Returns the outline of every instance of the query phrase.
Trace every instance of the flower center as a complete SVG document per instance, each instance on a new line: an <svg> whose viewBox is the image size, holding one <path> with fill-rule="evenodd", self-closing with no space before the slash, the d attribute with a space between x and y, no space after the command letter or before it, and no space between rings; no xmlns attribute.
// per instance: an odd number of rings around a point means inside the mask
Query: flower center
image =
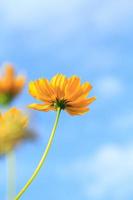
<svg viewBox="0 0 133 200"><path fill-rule="evenodd" d="M54 107L57 108L55 109L60 108L64 110L66 107L67 101L63 99L62 100L56 99L55 103L54 101Z"/></svg>

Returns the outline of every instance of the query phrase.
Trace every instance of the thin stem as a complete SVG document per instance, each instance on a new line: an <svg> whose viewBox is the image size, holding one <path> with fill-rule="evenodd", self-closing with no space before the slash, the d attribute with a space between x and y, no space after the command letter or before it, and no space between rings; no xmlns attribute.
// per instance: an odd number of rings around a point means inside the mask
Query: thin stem
<svg viewBox="0 0 133 200"><path fill-rule="evenodd" d="M15 187L16 189L15 184L15 155L13 151L11 153L10 151L7 155L7 199L9 200L13 200L15 196Z"/></svg>
<svg viewBox="0 0 133 200"><path fill-rule="evenodd" d="M61 111L61 109L58 109L57 113L56 118L53 129L50 136L49 140L43 155L37 167L31 177L22 189L18 194L15 199L15 200L19 200L21 197L31 184L38 174L45 161L49 151L52 144L56 129L58 124Z"/></svg>

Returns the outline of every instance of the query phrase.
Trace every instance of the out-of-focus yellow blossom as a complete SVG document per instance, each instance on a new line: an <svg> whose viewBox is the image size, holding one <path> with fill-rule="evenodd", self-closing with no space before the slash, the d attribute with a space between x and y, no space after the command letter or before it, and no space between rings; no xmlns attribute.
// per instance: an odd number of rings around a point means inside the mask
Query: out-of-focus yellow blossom
<svg viewBox="0 0 133 200"><path fill-rule="evenodd" d="M5 67L5 70L3 74L1 74L0 79L0 104L5 105L11 102L13 98L21 92L24 86L25 82L25 77L21 75L17 76L15 75L15 71L13 65L9 64L7 64L3 67Z"/></svg>
<svg viewBox="0 0 133 200"><path fill-rule="evenodd" d="M12 108L6 112L2 114L0 114L0 154L8 153L10 151L16 147L16 145L20 144L24 139L27 139L32 137L32 135L28 130L28 119L27 115L24 114L19 110L15 108Z"/></svg>
<svg viewBox="0 0 133 200"><path fill-rule="evenodd" d="M30 108L42 111L57 110L58 108L61 109L65 110L71 115L80 115L85 113L89 111L88 105L89 106L96 98L94 97L88 98L88 96L92 87L89 82L84 82L86 83L81 84L80 78L76 76L73 76L69 78L61 74L57 74L57 75L53 77L50 81L46 79L39 79L35 81L30 83L29 88L29 93L34 97L39 100L43 101L43 104L33 104L29 105Z"/></svg>

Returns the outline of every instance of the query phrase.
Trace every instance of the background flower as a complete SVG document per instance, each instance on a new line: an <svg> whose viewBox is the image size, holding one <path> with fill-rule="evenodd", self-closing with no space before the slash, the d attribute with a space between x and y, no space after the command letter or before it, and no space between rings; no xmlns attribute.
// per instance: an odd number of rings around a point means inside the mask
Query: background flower
<svg viewBox="0 0 133 200"><path fill-rule="evenodd" d="M3 74L1 74L0 79L0 104L5 105L6 105L12 101L16 95L18 95L22 90L24 86L25 82L25 77L20 75L18 76L15 75L15 70L13 66L14 65L9 64L5 64L7 65L4 65L4 70L5 70Z"/></svg>
<svg viewBox="0 0 133 200"><path fill-rule="evenodd" d="M23 112L15 108L12 108L10 109L4 113L3 112L0 116L0 155L5 154L13 150L18 144L22 143L23 140L28 139L34 138L34 135L30 132L28 130L28 116L22 113Z"/></svg>

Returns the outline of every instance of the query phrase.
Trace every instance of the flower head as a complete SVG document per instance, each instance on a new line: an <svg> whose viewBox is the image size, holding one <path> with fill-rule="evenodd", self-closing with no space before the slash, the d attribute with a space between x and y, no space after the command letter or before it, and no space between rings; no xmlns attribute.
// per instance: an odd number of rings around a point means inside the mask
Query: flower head
<svg viewBox="0 0 133 200"><path fill-rule="evenodd" d="M46 79L39 79L35 81L32 81L29 85L29 92L32 96L38 100L40 100L44 103L40 104L33 104L29 105L30 108L38 110L43 111L57 110L59 108L63 110L65 110L71 115L80 115L85 113L89 111L88 105L89 106L96 98L94 97L88 98L88 96L92 87L89 82L88 82L81 84L80 78L76 76L73 76L69 78L61 74L57 74L57 75L53 77L50 81Z"/></svg>
<svg viewBox="0 0 133 200"><path fill-rule="evenodd" d="M17 144L21 143L24 139L29 138L31 138L31 134L27 131L28 121L28 117L19 110L15 108L11 108L11 109L4 113L0 115L0 154L2 154L12 150Z"/></svg>
<svg viewBox="0 0 133 200"><path fill-rule="evenodd" d="M25 82L25 77L20 75L21 76L15 76L15 73L14 68L11 64L7 64L6 66L5 64L5 70L4 75L3 73L0 77L0 104L5 105L11 102L11 101L16 95L20 93L24 86Z"/></svg>

